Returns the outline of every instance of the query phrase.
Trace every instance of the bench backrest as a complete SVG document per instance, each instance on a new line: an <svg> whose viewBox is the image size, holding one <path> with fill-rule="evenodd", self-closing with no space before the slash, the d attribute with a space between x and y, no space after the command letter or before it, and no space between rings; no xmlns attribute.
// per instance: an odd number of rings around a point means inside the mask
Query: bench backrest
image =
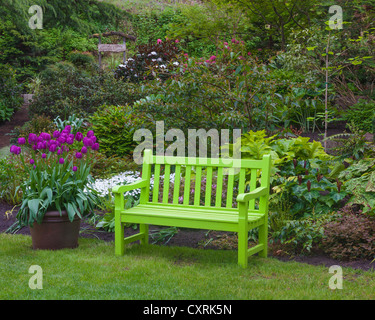
<svg viewBox="0 0 375 320"><path fill-rule="evenodd" d="M269 188L270 178L270 165L271 163L269 155L264 156L262 160L244 160L236 159L228 164L228 159L214 158L204 158L153 156L150 150L146 149L144 153L142 172L142 178L148 180L152 179L152 169L153 171L153 188L148 194L149 188L145 188L142 192L140 202L181 204L187 206L224 207L228 208L237 207L236 198L238 194L251 191L260 186L264 186ZM255 202L253 200L248 207L254 209Z"/></svg>

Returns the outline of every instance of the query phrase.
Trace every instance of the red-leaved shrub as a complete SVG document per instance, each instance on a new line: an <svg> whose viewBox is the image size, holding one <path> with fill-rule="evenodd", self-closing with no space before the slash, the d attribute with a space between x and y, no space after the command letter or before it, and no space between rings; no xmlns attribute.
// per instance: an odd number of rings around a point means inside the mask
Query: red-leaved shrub
<svg viewBox="0 0 375 320"><path fill-rule="evenodd" d="M322 249L333 258L343 260L374 259L375 253L375 219L362 213L361 211L357 212L349 208L345 208L340 212L341 216L334 221L327 223L324 227L324 235L322 243Z"/></svg>

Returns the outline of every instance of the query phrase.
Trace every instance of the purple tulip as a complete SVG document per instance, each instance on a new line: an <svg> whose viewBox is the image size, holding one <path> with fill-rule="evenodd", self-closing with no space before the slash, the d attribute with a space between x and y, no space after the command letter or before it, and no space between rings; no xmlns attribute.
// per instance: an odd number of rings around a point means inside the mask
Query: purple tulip
<svg viewBox="0 0 375 320"><path fill-rule="evenodd" d="M43 160L44 159L46 158L46 154L44 152L42 155Z"/></svg>
<svg viewBox="0 0 375 320"><path fill-rule="evenodd" d="M64 144L66 142L66 138L65 135L61 134L63 135L61 135L57 138L57 142L61 144Z"/></svg>
<svg viewBox="0 0 375 320"><path fill-rule="evenodd" d="M82 153L78 152L77 152L75 156L76 156L77 159L81 159L82 157Z"/></svg>
<svg viewBox="0 0 375 320"><path fill-rule="evenodd" d="M36 162L32 159L30 159L30 164L34 164Z"/></svg>
<svg viewBox="0 0 375 320"><path fill-rule="evenodd" d="M26 139L24 137L20 137L19 139L18 137L18 144L22 145L26 143Z"/></svg>
<svg viewBox="0 0 375 320"><path fill-rule="evenodd" d="M73 166L72 170L75 172L76 172L78 168L76 167L78 166Z"/></svg>
<svg viewBox="0 0 375 320"><path fill-rule="evenodd" d="M33 146L32 144L32 148L35 152L37 149L37 145L35 143Z"/></svg>
<svg viewBox="0 0 375 320"><path fill-rule="evenodd" d="M64 164L65 161L64 158L60 158L59 161L60 164Z"/></svg>
<svg viewBox="0 0 375 320"><path fill-rule="evenodd" d="M28 142L31 146L31 144L35 144L37 141L37 135L33 133L30 133L28 137Z"/></svg>
<svg viewBox="0 0 375 320"><path fill-rule="evenodd" d="M75 139L80 142L80 140L81 142L83 138L83 134L81 132L77 132L75 136Z"/></svg>
<svg viewBox="0 0 375 320"><path fill-rule="evenodd" d="M81 150L81 153L86 154L87 153L87 149L84 145Z"/></svg>
<svg viewBox="0 0 375 320"><path fill-rule="evenodd" d="M57 145L55 144L51 144L49 147L49 151L51 152L55 152L57 149Z"/></svg>
<svg viewBox="0 0 375 320"><path fill-rule="evenodd" d="M57 152L58 155L61 155L62 154L62 150L60 149L58 149Z"/></svg>
<svg viewBox="0 0 375 320"><path fill-rule="evenodd" d="M66 142L67 144L72 145L74 142L74 137L72 138L73 137L68 137L66 140Z"/></svg>
<svg viewBox="0 0 375 320"><path fill-rule="evenodd" d="M49 140L51 139L51 135L47 133L43 133L45 132L41 133L40 135L43 139L44 140L50 141Z"/></svg>
<svg viewBox="0 0 375 320"><path fill-rule="evenodd" d="M90 138L93 142L94 144L97 140L96 136L91 136Z"/></svg>
<svg viewBox="0 0 375 320"><path fill-rule="evenodd" d="M92 147L92 150L99 150L99 143L94 143Z"/></svg>
<svg viewBox="0 0 375 320"><path fill-rule="evenodd" d="M83 142L84 146L89 147L87 146L91 146L93 145L93 141L88 137L84 137L86 138L83 138Z"/></svg>
<svg viewBox="0 0 375 320"><path fill-rule="evenodd" d="M72 126L69 125L65 126L65 127L63 131L67 131L65 132L69 133L71 132L71 127Z"/></svg>
<svg viewBox="0 0 375 320"><path fill-rule="evenodd" d="M10 147L10 152L16 155L20 154L21 152L21 147L20 147L13 145Z"/></svg>
<svg viewBox="0 0 375 320"><path fill-rule="evenodd" d="M55 138L59 138L61 134L60 132L56 130L56 131L53 132L53 137Z"/></svg>
<svg viewBox="0 0 375 320"><path fill-rule="evenodd" d="M89 138L93 136L94 136L94 131L93 130L89 130L87 133L87 137Z"/></svg>

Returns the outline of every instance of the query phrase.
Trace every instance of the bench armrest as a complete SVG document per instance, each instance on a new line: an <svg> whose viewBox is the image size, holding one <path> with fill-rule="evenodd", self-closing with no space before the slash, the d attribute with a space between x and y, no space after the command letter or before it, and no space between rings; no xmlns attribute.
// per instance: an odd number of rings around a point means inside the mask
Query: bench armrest
<svg viewBox="0 0 375 320"><path fill-rule="evenodd" d="M117 193L121 194L131 190L142 188L147 186L148 180L142 180L126 185L121 185L115 186L112 188L112 192L116 194Z"/></svg>
<svg viewBox="0 0 375 320"><path fill-rule="evenodd" d="M259 187L248 193L243 193L238 195L237 198L237 202L247 202L253 199L259 198L259 197L267 194L267 188L265 187Z"/></svg>

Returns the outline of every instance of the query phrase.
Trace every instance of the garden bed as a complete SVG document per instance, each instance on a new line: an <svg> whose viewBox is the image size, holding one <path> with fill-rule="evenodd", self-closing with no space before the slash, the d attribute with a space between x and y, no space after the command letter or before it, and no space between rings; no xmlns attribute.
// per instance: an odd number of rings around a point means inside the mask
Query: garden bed
<svg viewBox="0 0 375 320"><path fill-rule="evenodd" d="M177 246L206 249L231 250L236 244L236 240L234 234L229 232L220 232L205 230L182 229L178 229L178 233L171 237L167 243L160 243L160 245ZM371 260L345 261L340 261L329 257L320 253L316 253L311 255L291 256L284 254L280 255L281 252L271 246L269 255L281 261L293 261L315 265L321 265L329 267L333 265L338 265L344 267L349 267L355 269L367 270L374 269L375 263L371 263ZM94 238L106 241L114 241L114 233L97 229L91 224L84 220L81 224L81 230L80 237L85 238ZM7 215L6 212L12 210L12 206L0 202L0 233L4 233L11 226L16 222L16 208L12 213ZM130 227L125 229L125 237L139 232ZM23 228L15 234L31 235L28 228ZM159 231L163 228L155 226L150 226L150 234Z"/></svg>
<svg viewBox="0 0 375 320"><path fill-rule="evenodd" d="M158 242L159 245L178 246L206 249L214 249L235 250L237 243L235 234L227 232L220 232L205 230L181 229L171 237L167 236L162 241ZM270 255L282 261L288 261L293 260L298 262L316 265L323 265L328 267L332 265L337 265L366 270L372 269L375 264L371 264L371 260L347 261L341 261L333 259L326 255L318 252L309 255L291 256L287 254L284 250L279 250L279 247L270 245ZM9 134L15 126L20 126L29 119L28 116L27 103L14 116L11 121L4 124L0 125L0 148L9 146ZM81 230L80 237L85 238L94 238L106 241L114 241L114 233L98 229L88 221L84 220L81 225ZM7 215L6 213L12 210L12 206L4 203L0 203L0 233L3 233L16 222L17 207L12 213ZM305 133L300 135L308 137L312 140L322 141L322 135L319 133ZM344 126L331 127L328 132L328 136L339 133L344 131ZM130 227L125 229L125 237L137 233L138 231ZM164 228L154 226L150 226L150 233L156 233ZM19 234L30 235L28 228L23 228L16 233ZM329 142L328 149L332 147L332 142ZM150 243L156 240L151 238Z"/></svg>

